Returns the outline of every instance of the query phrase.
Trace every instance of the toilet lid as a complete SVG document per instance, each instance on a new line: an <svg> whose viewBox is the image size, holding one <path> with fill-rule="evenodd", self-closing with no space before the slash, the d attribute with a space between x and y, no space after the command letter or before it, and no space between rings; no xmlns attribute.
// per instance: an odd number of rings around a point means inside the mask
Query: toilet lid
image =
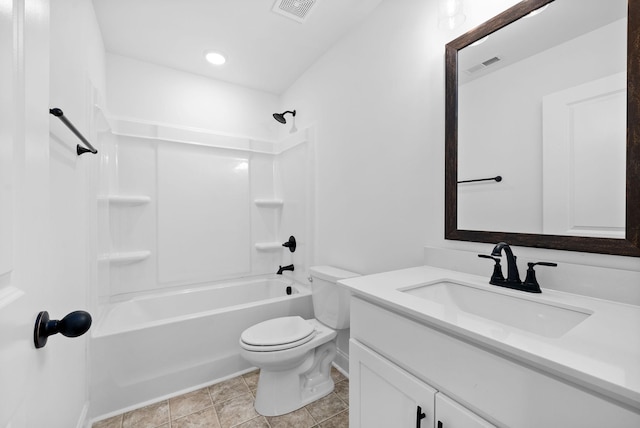
<svg viewBox="0 0 640 428"><path fill-rule="evenodd" d="M261 345L252 345L245 343L240 339L240 346L244 349L248 351L259 352L270 352L281 351L290 349L295 348L304 344L311 341L315 336L315 332L297 341L292 342L283 344L263 346Z"/></svg>
<svg viewBox="0 0 640 428"><path fill-rule="evenodd" d="M305 343L304 339L310 338L314 331L314 327L302 318L298 316L284 317L268 320L257 324L245 330L241 336L241 341L248 345L261 346L271 346L289 344L296 342L300 342Z"/></svg>

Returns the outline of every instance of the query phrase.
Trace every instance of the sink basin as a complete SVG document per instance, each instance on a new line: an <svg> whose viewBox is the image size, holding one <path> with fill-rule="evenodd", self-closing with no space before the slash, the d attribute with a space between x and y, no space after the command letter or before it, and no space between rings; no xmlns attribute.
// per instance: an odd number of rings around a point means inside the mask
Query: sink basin
<svg viewBox="0 0 640 428"><path fill-rule="evenodd" d="M487 290L449 280L444 280L399 291L442 305L446 313L457 311L479 317L532 333L551 338L558 338L565 334L589 317L593 312L587 309L524 298Z"/></svg>

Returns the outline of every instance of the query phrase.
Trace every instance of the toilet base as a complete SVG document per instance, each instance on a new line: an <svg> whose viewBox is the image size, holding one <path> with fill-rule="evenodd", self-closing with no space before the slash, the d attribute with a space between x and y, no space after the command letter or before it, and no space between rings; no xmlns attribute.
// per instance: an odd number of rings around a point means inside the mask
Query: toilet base
<svg viewBox="0 0 640 428"><path fill-rule="evenodd" d="M331 393L334 388L334 383L330 375L330 366L336 354L336 342L331 341L320 346L314 350L309 351L302 364L295 368L282 371L275 371L261 368L255 403L255 411L264 416L279 416L296 410Z"/></svg>

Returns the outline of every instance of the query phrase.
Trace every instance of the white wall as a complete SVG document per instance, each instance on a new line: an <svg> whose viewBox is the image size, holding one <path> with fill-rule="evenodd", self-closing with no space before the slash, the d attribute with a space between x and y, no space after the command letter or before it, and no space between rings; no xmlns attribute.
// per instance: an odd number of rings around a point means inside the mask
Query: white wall
<svg viewBox="0 0 640 428"><path fill-rule="evenodd" d="M488 253L494 245L444 240L444 44L516 3L508 0L497 1L465 2L466 23L452 32L438 29L436 1L388 0L382 3L365 22L329 51L288 90L283 94L281 108L296 108L298 126L315 123L317 127L317 242L316 261L367 274L423 264L423 249L425 245L434 250L460 249L470 251L454 255L456 267L461 267L477 253ZM619 299L626 297L639 304L636 292L640 259L517 247L515 253L527 258L614 268L611 280L625 283L610 294L606 285L582 280L590 276L590 270L578 271L571 281L570 291ZM546 281L549 288L567 289L566 278Z"/></svg>
<svg viewBox="0 0 640 428"><path fill-rule="evenodd" d="M233 136L272 141L278 125L271 116L278 108L276 95L231 84L112 54L107 54L107 64L108 110L112 116L212 131Z"/></svg>
<svg viewBox="0 0 640 428"><path fill-rule="evenodd" d="M436 1L401 0L382 2L367 20L331 50L303 75L282 97L282 108L296 108L299 127L316 122L317 129L317 261L362 273L377 272L422 264L422 249L425 243L443 236L444 130L444 46L446 42L515 1L500 1L468 6L468 23L456 33L438 30Z"/></svg>

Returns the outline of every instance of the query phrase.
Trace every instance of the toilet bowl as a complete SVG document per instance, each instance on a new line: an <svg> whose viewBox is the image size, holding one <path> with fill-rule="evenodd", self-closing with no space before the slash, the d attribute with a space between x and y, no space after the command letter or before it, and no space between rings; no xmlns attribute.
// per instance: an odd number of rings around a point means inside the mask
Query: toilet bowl
<svg viewBox="0 0 640 428"><path fill-rule="evenodd" d="M331 364L336 354L336 342L337 330L349 327L349 293L335 284L337 280L357 276L357 274L328 266L310 267L313 306L316 318L306 320L298 316L276 318L259 323L245 330L240 337L240 356L261 370L254 405L257 412L265 416L278 416L298 409L332 392L334 388L334 383L330 375Z"/></svg>

